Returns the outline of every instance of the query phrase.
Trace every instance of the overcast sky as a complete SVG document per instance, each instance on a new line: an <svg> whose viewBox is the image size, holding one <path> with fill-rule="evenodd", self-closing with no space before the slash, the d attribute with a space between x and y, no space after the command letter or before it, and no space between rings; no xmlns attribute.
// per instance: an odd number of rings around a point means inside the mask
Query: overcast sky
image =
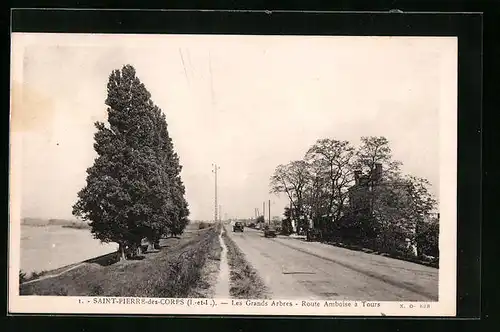
<svg viewBox="0 0 500 332"><path fill-rule="evenodd" d="M94 121L106 121L106 85L110 72L127 64L135 66L138 76L152 94L152 99L165 113L175 148L179 155L192 219L213 219L214 181L211 164L219 163L219 199L223 213L233 217L252 217L256 207L262 210L262 201L272 200L271 215L281 215L287 199L269 194L269 178L277 165L301 158L310 146L319 138L336 138L358 144L360 136L383 135L390 140L394 158L403 161L403 171L429 179L434 194L439 195L440 129L439 113L443 111L443 98L449 98L444 89L455 88L456 53L456 40L445 38L419 38L236 36L208 36L13 34L12 149L20 187L22 217L69 218L77 193L85 184L86 171L96 157L93 147Z"/></svg>

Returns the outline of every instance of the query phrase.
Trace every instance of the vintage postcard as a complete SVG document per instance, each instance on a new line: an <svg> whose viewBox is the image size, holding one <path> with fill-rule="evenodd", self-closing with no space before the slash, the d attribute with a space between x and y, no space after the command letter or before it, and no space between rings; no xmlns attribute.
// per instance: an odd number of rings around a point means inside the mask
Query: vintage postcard
<svg viewBox="0 0 500 332"><path fill-rule="evenodd" d="M383 316L455 316L456 306L457 37L400 37L308 36L75 34L13 33L11 56L9 306L10 313L250 315Z"/></svg>

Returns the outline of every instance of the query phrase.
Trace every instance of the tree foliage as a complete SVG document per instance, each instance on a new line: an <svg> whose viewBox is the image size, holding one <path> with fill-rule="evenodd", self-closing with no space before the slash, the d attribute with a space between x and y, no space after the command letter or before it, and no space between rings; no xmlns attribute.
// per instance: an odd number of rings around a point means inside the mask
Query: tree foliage
<svg viewBox="0 0 500 332"><path fill-rule="evenodd" d="M104 242L115 242L119 244L124 259L126 247L133 248L139 246L142 239L147 237L152 243L157 243L162 235L169 232L181 233L188 221L188 207L184 197L184 188L180 175L181 167L171 139L168 134L165 116L153 102L150 94L136 75L135 69L130 65L126 65L120 70L115 70L110 74L107 89L108 95L106 100L108 119L108 126L100 121L95 123L97 131L94 136L94 148L98 155L91 167L87 169L86 185L78 194L78 199L73 208L73 215L89 220L93 235Z"/></svg>
<svg viewBox="0 0 500 332"><path fill-rule="evenodd" d="M290 208L289 207L285 207L283 215L284 217L282 220L281 224L281 228L282 234L288 235L292 233L293 232L292 219L292 212Z"/></svg>
<svg viewBox="0 0 500 332"><path fill-rule="evenodd" d="M362 171L363 173L372 174L375 170L376 164L381 164L384 171L384 175L386 178L398 176L400 170L401 162L392 159L392 151L388 139L382 136L363 136L361 139L361 143L357 150L356 155L355 168Z"/></svg>
<svg viewBox="0 0 500 332"><path fill-rule="evenodd" d="M340 219L342 215L346 201L348 197L348 189L351 184L353 177L353 166L355 150L348 141L340 141L332 139L320 139L310 148L306 154L305 159L309 164L313 176L311 198L311 202L315 202L312 211L311 219L324 220L323 216L327 217L334 222ZM327 202L323 205L319 205L319 202ZM323 226L322 221L319 225Z"/></svg>
<svg viewBox="0 0 500 332"><path fill-rule="evenodd" d="M367 137L361 137L361 144L356 148L350 142L332 139L319 139L305 153L303 160L294 161L286 165L279 165L270 179L271 193L284 194L290 201L292 209L286 207L284 220L293 219L299 223L299 227L307 226L304 220L311 220L314 229L325 237L334 238L340 241L386 249L390 251L409 254L410 245L417 245L417 256L424 252L436 253L436 220L429 222L437 203L429 190L430 184L426 179L403 174L400 169L401 163L393 158L389 141L384 137Z"/></svg>
<svg viewBox="0 0 500 332"><path fill-rule="evenodd" d="M310 178L310 171L307 162L303 160L296 161L293 161L286 165L280 165L276 168L275 173L271 176L270 183L271 188L270 192L275 194L284 193L286 194L292 205L295 216L299 222L297 227L301 228L305 227L309 206L305 203L307 202L306 195L307 188Z"/></svg>

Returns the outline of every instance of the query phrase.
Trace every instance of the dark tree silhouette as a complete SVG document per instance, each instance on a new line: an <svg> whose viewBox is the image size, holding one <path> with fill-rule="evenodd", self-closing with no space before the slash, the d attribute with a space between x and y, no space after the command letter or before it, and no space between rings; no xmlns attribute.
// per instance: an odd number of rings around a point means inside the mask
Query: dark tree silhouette
<svg viewBox="0 0 500 332"><path fill-rule="evenodd" d="M92 167L87 170L87 184L78 194L78 199L73 208L74 215L90 221L91 230L95 237L105 242L118 242L122 259L126 259L125 248L139 248L142 239L147 238L153 243L157 243L162 234L175 227L183 229L179 224L186 224L188 213L182 182L180 178L180 168L178 158L173 149L173 145L168 133L165 118L160 109L150 99L151 95L136 75L135 69L130 65L126 65L120 70L114 70L110 75L107 87L108 95L106 100L109 126L97 121L94 148L98 155Z"/></svg>

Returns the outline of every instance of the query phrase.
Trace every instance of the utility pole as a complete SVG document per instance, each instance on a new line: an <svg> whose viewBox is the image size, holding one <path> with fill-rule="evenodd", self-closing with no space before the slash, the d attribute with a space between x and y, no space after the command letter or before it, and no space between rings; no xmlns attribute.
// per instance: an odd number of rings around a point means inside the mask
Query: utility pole
<svg viewBox="0 0 500 332"><path fill-rule="evenodd" d="M271 211L270 204L271 206L271 202L269 199L268 204L268 210L269 224L271 224Z"/></svg>
<svg viewBox="0 0 500 332"><path fill-rule="evenodd" d="M213 170L212 168L212 173L216 174L215 175L215 186L214 205L214 222L217 222L218 220L218 211L217 192L217 173L220 168L220 167L217 166L217 164L212 164Z"/></svg>
<svg viewBox="0 0 500 332"><path fill-rule="evenodd" d="M265 201L263 201L263 214L262 214L264 218L264 224L265 222Z"/></svg>

